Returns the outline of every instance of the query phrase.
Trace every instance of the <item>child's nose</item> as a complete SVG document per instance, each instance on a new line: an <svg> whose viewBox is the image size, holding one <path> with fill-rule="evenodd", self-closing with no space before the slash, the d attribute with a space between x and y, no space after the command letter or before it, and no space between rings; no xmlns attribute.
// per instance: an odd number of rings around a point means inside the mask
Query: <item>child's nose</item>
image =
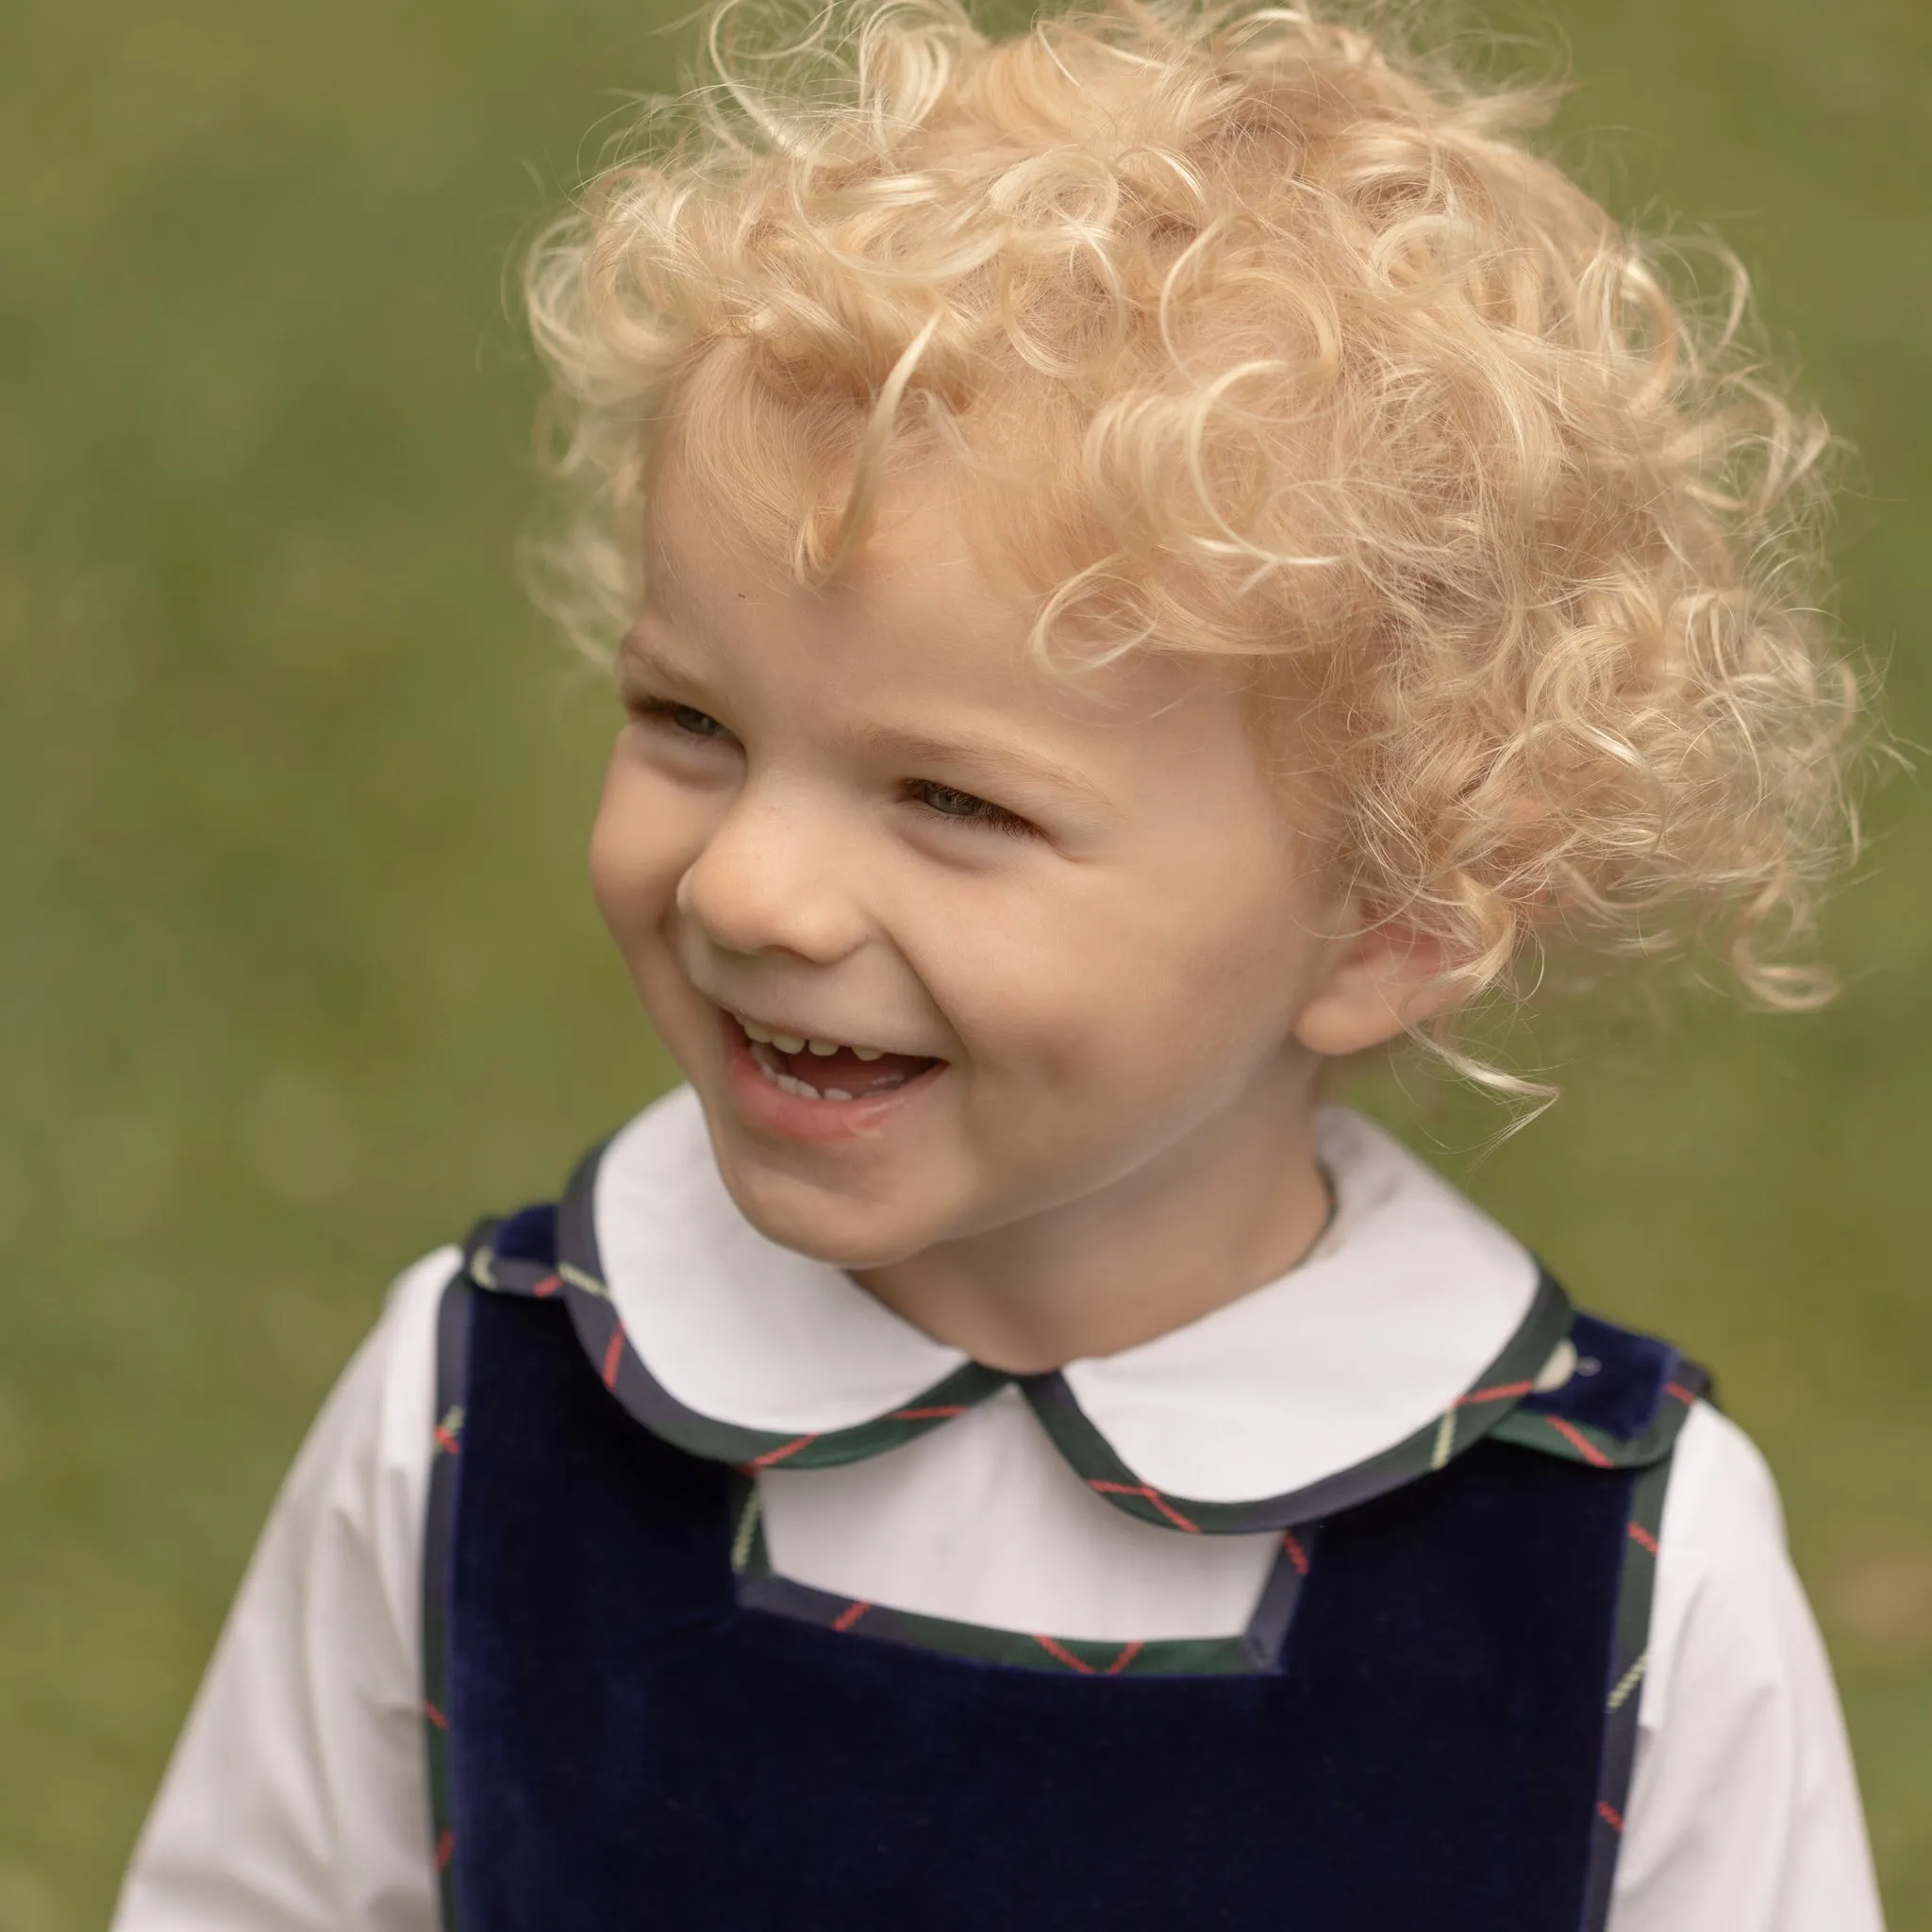
<svg viewBox="0 0 1932 1932"><path fill-rule="evenodd" d="M843 957L860 942L863 920L851 890L851 840L828 809L814 809L798 798L765 794L748 787L715 825L701 851L680 878L675 895L679 911L713 946L740 954L779 950L824 964Z"/></svg>

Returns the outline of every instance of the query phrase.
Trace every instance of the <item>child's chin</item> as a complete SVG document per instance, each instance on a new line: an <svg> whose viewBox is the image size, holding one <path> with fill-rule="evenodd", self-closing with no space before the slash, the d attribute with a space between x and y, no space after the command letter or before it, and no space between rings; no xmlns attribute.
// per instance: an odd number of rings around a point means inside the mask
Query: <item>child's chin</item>
<svg viewBox="0 0 1932 1932"><path fill-rule="evenodd" d="M888 1208L857 1200L792 1177L733 1171L736 1163L721 1162L721 1171L729 1192L745 1219L770 1241L845 1272L859 1272L900 1262L932 1246L941 1236L905 1213L902 1204Z"/></svg>

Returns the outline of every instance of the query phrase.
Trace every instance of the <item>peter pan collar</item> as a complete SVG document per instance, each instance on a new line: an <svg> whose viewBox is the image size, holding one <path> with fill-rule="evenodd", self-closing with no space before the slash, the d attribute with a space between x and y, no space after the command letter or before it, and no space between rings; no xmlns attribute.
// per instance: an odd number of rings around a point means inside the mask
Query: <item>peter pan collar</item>
<svg viewBox="0 0 1932 1932"><path fill-rule="evenodd" d="M1288 1526L1368 1499L1458 1455L1520 1402L1569 1332L1565 1298L1521 1245L1380 1129L1345 1108L1324 1108L1316 1119L1317 1149L1336 1186L1337 1212L1315 1250L1290 1273L1181 1328L1112 1357L1074 1361L1058 1373L1016 1377L986 1368L914 1328L836 1269L769 1242L739 1211L720 1179L695 1093L681 1087L631 1122L581 1169L559 1212L558 1277L604 1380L641 1422L687 1451L752 1468L828 1466L885 1451L1015 1382L1056 1444L1096 1491L1133 1514L1172 1528L1228 1533Z"/></svg>

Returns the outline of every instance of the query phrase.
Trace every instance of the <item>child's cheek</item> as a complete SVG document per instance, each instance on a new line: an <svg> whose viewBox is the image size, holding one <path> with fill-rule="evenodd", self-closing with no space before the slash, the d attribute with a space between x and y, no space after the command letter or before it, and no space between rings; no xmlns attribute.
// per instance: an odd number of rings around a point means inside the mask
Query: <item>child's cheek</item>
<svg viewBox="0 0 1932 1932"><path fill-rule="evenodd" d="M1100 1179L1152 1154L1227 1109L1252 1106L1285 1074L1297 981L1307 966L1285 928L1292 924L1276 907L1233 884L1221 895L1180 890L1151 896L1146 908L1108 919L1097 904L1084 907L1034 953L1008 958L1004 977L991 951L958 978L955 1013L970 1058L968 1103L975 1140L1005 1171Z"/></svg>
<svg viewBox="0 0 1932 1932"><path fill-rule="evenodd" d="M658 788L626 758L622 741L608 770L590 841L588 867L592 894L608 929L635 975L641 978L646 963L643 956L657 941L675 887L675 855L669 850L662 813L654 811L652 794Z"/></svg>
<svg viewBox="0 0 1932 1932"><path fill-rule="evenodd" d="M1160 1132L1160 1120L1186 1074L1172 1065L1175 1047L1149 1019L1139 983L1149 962L1082 943L1069 931L1062 945L1002 961L992 956L952 960L941 999L965 1045L966 1099L978 1133L1023 1167L1056 1167L1070 1158L1083 1160L1093 1146Z"/></svg>

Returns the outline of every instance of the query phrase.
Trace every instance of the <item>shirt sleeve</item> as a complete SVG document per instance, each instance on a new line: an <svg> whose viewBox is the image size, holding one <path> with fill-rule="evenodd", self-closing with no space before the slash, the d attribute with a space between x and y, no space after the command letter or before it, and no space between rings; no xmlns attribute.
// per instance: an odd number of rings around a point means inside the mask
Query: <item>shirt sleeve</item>
<svg viewBox="0 0 1932 1932"><path fill-rule="evenodd" d="M1665 1504L1635 1773L1608 1924L1616 1932L1881 1932L1881 1913L1844 1725L1822 1641L1787 1552L1780 1507L1769 1468L1742 1432L1706 1403L1686 1420Z"/></svg>
<svg viewBox="0 0 1932 1932"><path fill-rule="evenodd" d="M419 1677L420 1557L433 1420L436 1319L441 1291L459 1260L450 1248L429 1256L397 1280L380 1320L331 1392L284 1485L257 1548L125 1876L112 1932L434 1932L438 1920L431 1859Z"/></svg>

